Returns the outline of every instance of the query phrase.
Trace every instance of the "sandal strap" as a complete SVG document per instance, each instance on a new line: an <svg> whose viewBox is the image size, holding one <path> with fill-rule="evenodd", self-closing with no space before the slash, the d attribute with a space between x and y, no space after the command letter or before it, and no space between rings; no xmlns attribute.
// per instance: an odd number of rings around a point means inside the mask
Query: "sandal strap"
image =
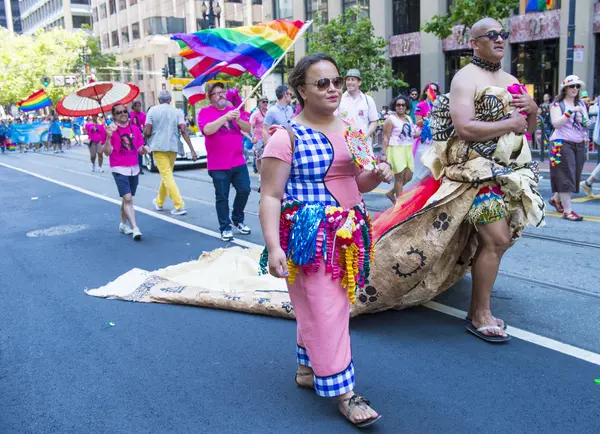
<svg viewBox="0 0 600 434"><path fill-rule="evenodd" d="M344 401L348 401L348 409L347 418L350 420L351 415L354 409L357 407L361 408L362 410L366 410L366 407L362 404L366 404L366 406L370 406L370 401L366 399L362 396L356 394L349 398L342 400Z"/></svg>
<svg viewBox="0 0 600 434"><path fill-rule="evenodd" d="M306 372L302 373L300 372L296 372L296 376L304 377L305 376L312 376L315 374L312 372Z"/></svg>

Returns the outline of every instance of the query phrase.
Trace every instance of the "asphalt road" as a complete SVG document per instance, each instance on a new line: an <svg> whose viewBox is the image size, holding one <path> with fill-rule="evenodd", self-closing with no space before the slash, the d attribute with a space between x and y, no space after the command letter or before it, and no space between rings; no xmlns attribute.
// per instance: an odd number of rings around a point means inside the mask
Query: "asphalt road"
<svg viewBox="0 0 600 434"><path fill-rule="evenodd" d="M118 206L112 203L2 166L3 162L111 198L118 198L110 173L90 173L82 150L75 149L61 155L0 155L2 237L0 243L3 261L0 277L0 433L290 433L353 432L353 428L338 414L334 404L294 386L295 353L295 325L292 321L195 307L120 302L89 297L82 290L107 283L133 267L151 270L196 258L202 251L225 245L220 240L138 212L137 217L145 238L139 244L118 233ZM491 346L465 332L462 320L423 307L356 318L352 323L353 350L357 369L357 391L367 396L385 417L370 431L385 433L532 432L555 433L597 433L599 424L600 366L580 360L572 350L560 352L530 342L535 339L514 339L506 346ZM598 332L600 305L596 247L573 246L562 242L525 238L507 253L494 293L494 309L509 325L600 354ZM190 213L179 220L216 231L212 188L203 170L178 171L178 181ZM600 244L599 225L594 220L576 224L549 217L548 227L531 233L558 238ZM468 305L470 279L466 278L436 301L464 311ZM158 185L158 175L144 174L135 204L149 210ZM247 241L262 242L256 212L258 195L252 194L246 222L255 229ZM32 232L61 225L75 225L79 231L55 236L26 236ZM589 215L600 216L598 200L577 204ZM370 207L385 206L385 199L375 193L366 197Z"/></svg>

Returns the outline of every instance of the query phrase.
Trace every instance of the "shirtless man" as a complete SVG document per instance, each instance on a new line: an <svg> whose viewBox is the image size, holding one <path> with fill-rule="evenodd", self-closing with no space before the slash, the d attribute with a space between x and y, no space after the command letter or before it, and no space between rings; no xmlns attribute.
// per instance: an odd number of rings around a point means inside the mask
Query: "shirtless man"
<svg viewBox="0 0 600 434"><path fill-rule="evenodd" d="M490 18L484 18L476 23L471 29L470 45L474 52L473 61L456 74L451 83L450 100L451 117L458 137L466 141L483 141L500 137L511 132L522 133L526 130L533 134L536 127L537 106L533 99L527 94L512 96L516 109L508 119L494 122L476 121L474 102L476 94L489 85L504 88L519 82L516 78L501 69L500 64L505 52L506 40L509 35L500 23ZM491 292L496 279L501 259L510 242L509 226L507 220L503 219L494 223L478 225L479 245L472 264L472 298L467 318L475 329L487 327L481 334L495 338L508 338L503 321L492 316L490 304ZM527 113L527 119L518 112L522 110Z"/></svg>

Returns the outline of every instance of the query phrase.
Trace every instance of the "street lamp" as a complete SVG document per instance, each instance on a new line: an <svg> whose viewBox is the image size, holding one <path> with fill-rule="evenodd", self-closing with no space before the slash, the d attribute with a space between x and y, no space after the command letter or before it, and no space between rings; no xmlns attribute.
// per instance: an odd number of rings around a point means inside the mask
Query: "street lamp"
<svg viewBox="0 0 600 434"><path fill-rule="evenodd" d="M208 0L208 7L205 0L201 7L202 16L203 18L202 23L202 27L211 29L216 27L215 24L215 19L216 17L216 22L220 24L220 20L221 8L218 1ZM216 3L216 5L213 4Z"/></svg>

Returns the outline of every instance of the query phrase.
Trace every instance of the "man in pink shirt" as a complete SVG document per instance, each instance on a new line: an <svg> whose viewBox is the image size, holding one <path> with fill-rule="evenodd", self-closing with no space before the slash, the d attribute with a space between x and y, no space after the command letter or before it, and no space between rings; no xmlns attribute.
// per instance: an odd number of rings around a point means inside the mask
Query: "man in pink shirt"
<svg viewBox="0 0 600 434"><path fill-rule="evenodd" d="M211 105L201 110L198 116L198 126L205 138L205 145L207 153L207 168L214 184L216 199L216 208L222 240L229 241L233 239L232 228L242 235L250 234L251 229L244 224L244 211L250 192L250 179L243 152L243 139L242 132L249 133L251 129L247 119L242 119L239 110L228 105L225 88L222 83L217 82L210 86L207 92ZM229 193L231 184L236 191L230 220L229 211Z"/></svg>
<svg viewBox="0 0 600 434"><path fill-rule="evenodd" d="M142 105L140 101L134 101L132 104L132 110L130 113L130 124L137 126L142 133L146 122L146 114L142 110ZM143 167L143 162L142 155L138 155L138 163L140 170L140 174L144 174Z"/></svg>

